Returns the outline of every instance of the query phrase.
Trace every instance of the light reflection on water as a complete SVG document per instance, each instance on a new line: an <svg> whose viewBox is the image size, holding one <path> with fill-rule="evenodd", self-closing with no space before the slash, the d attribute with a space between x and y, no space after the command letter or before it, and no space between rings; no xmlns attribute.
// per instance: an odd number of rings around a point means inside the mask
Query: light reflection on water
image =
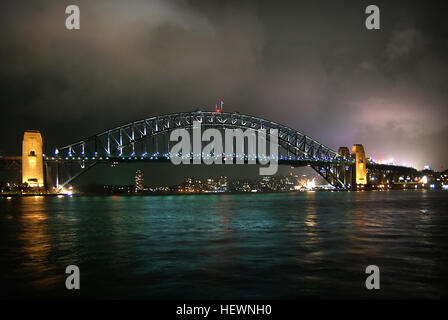
<svg viewBox="0 0 448 320"><path fill-rule="evenodd" d="M428 298L447 297L447 268L448 226L446 192L394 191L389 192L311 193L230 195L128 197L81 197L59 198L32 197L7 199L0 198L1 280L10 290L11 297L68 298L74 297L97 298L175 298L179 299L286 298ZM75 293L64 290L65 266L77 264L81 270L81 290ZM364 288L365 266L377 264L381 271L381 290L373 293Z"/></svg>

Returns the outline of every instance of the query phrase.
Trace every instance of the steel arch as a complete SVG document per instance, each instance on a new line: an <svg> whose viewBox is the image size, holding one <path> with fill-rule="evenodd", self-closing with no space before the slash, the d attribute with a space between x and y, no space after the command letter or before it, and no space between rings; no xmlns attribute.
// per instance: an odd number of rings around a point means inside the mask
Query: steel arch
<svg viewBox="0 0 448 320"><path fill-rule="evenodd" d="M176 113L157 116L137 121L105 131L77 142L56 149L55 156L71 159L89 159L102 157L106 158L123 157L149 157L154 155L144 153L136 154L136 145L146 139L167 133L178 128L191 128L194 121L198 121L205 127L253 129L278 129L279 145L297 160L335 161L339 156L336 152L308 136L296 130L273 121L241 113L203 111L199 111Z"/></svg>

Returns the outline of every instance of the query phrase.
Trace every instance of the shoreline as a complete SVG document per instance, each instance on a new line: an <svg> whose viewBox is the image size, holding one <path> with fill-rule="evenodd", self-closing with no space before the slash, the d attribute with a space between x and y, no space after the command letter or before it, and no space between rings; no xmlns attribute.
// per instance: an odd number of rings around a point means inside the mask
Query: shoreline
<svg viewBox="0 0 448 320"><path fill-rule="evenodd" d="M424 188L414 189L408 188L410 189L397 189L369 190L312 190L298 191L296 190L292 191L270 192L224 192L192 193L194 192L188 193L131 193L127 194L125 193L121 194L101 193L79 193L70 195L62 194L0 194L0 198L11 198L34 197L93 197L97 196L104 197L110 196L131 197L161 196L173 196L198 195L202 196L215 195L238 195L261 194L285 194L315 192L374 192L397 191L447 191L443 189L430 189Z"/></svg>

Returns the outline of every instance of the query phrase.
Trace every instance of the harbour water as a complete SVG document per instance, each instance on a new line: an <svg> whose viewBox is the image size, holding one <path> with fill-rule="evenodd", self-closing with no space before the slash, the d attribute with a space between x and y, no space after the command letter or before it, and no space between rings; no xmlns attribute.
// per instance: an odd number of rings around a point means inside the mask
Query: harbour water
<svg viewBox="0 0 448 320"><path fill-rule="evenodd" d="M69 298L184 299L295 299L322 298L350 299L365 298L448 298L448 193L443 191L408 191L374 192L302 192L285 194L193 195L162 196L46 197L0 198L0 277L3 298ZM65 268L69 265L78 265L81 275L81 290L65 289ZM365 285L367 265L378 265L381 285L380 290L367 290Z"/></svg>

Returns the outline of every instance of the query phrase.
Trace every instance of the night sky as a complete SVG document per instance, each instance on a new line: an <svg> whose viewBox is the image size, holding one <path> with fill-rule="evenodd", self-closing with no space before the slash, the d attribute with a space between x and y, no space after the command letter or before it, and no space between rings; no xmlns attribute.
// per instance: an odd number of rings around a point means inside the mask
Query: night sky
<svg viewBox="0 0 448 320"><path fill-rule="evenodd" d="M446 11L435 2L427 1L325 1L137 1L86 1L2 0L0 14L0 74L1 88L0 155L19 155L24 129L39 129L43 135L47 152L118 125L160 114L201 109L212 110L217 101L224 100L224 110L256 115L293 127L335 150L342 145L364 144L367 154L378 160L393 158L401 163L405 162L419 169L428 163L436 170L448 168L447 140L448 136L447 116L448 24ZM65 28L65 6L77 3L81 12L81 30L70 31ZM381 11L381 30L367 30L364 24L367 16L364 12L368 4L377 4Z"/></svg>

